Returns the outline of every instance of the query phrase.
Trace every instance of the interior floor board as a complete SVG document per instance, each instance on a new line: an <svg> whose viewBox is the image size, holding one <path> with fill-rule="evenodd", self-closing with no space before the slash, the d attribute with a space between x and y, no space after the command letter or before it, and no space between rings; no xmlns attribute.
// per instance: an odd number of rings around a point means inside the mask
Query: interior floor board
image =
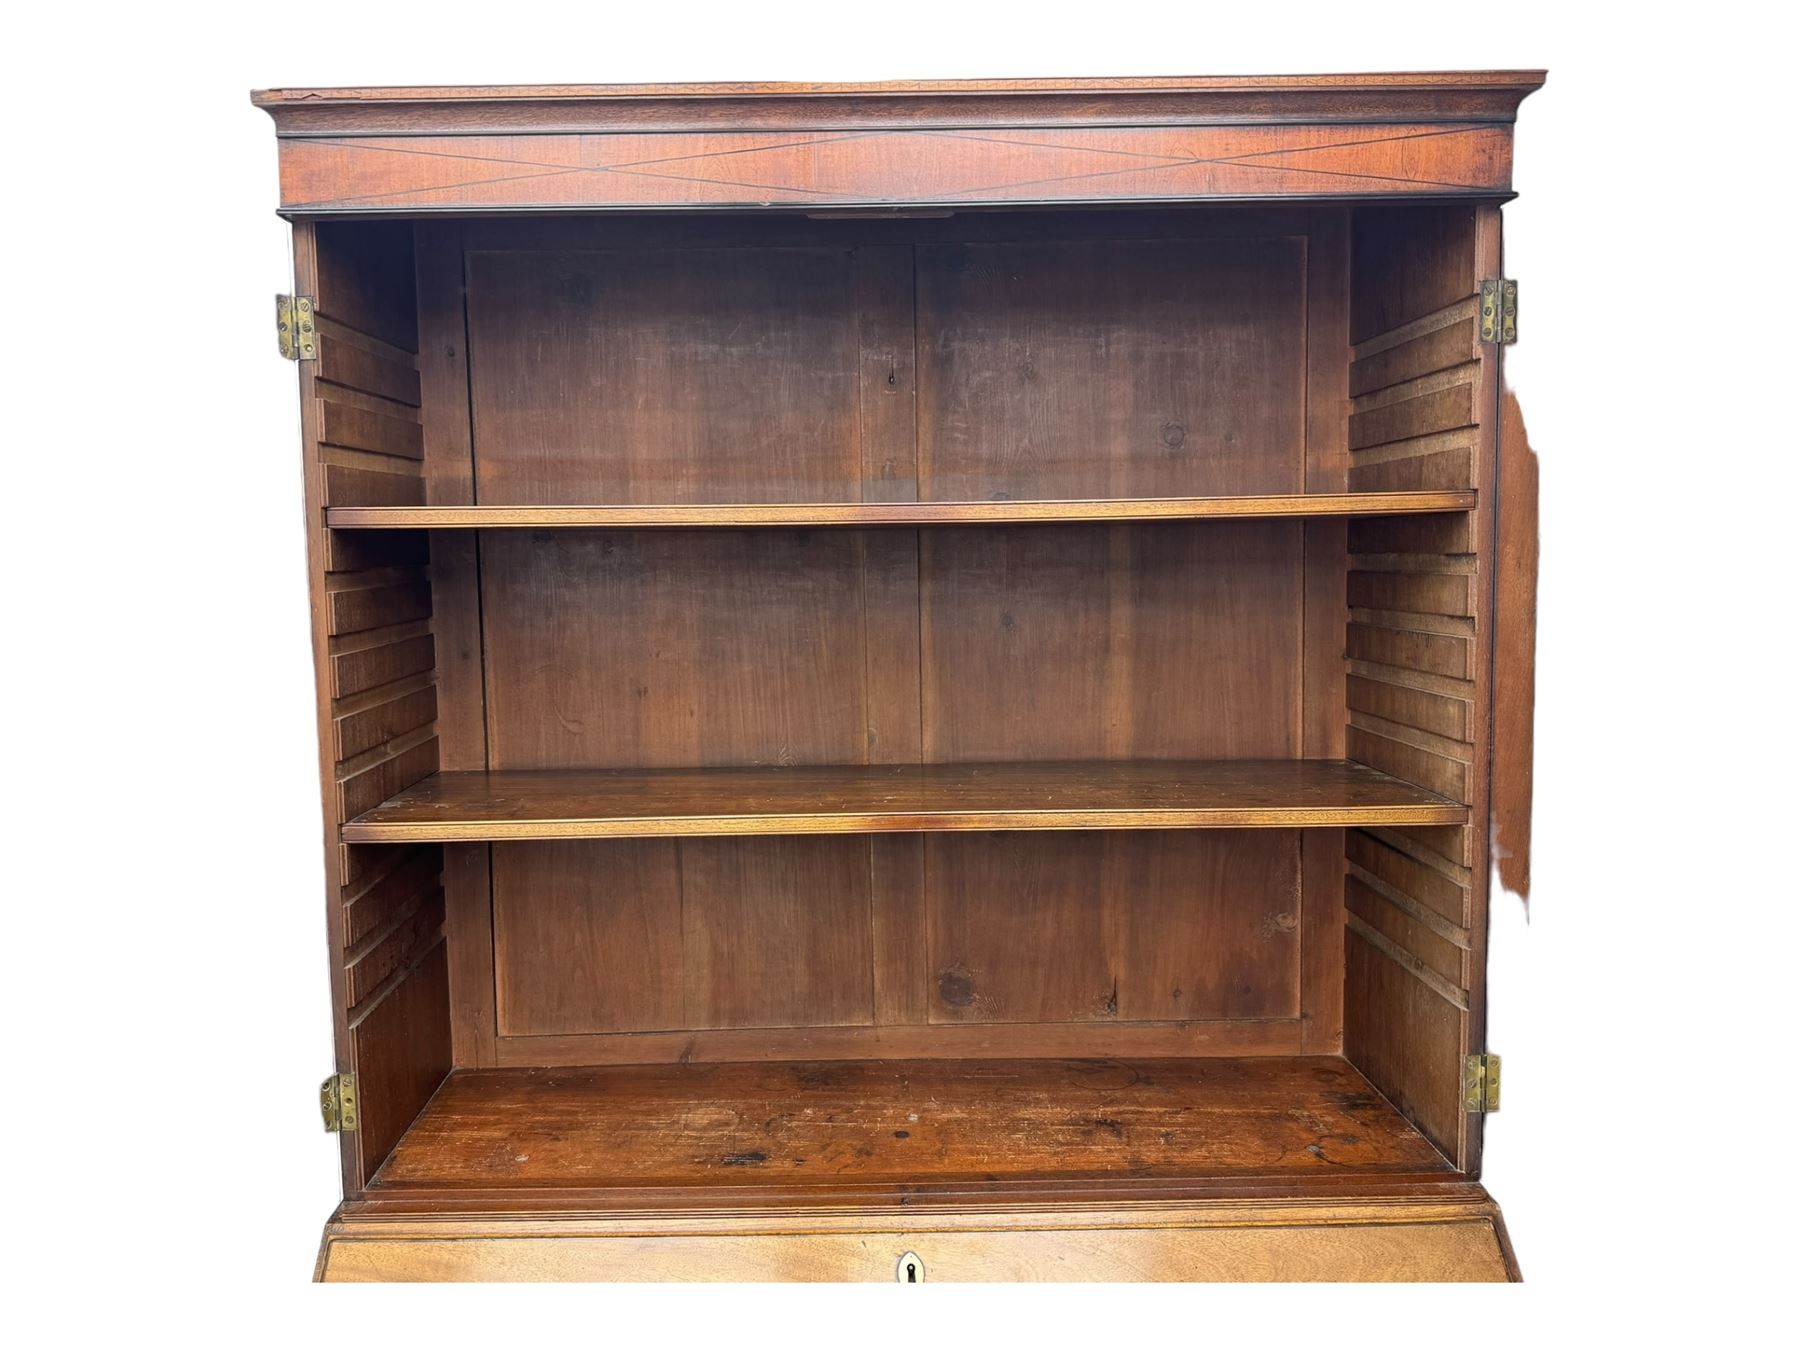
<svg viewBox="0 0 1800 1350"><path fill-rule="evenodd" d="M1452 1172L1442 1155L1345 1061L1331 1056L1239 1059L878 1061L699 1064L560 1069L458 1070L436 1093L374 1180L377 1191L416 1189L876 1183L1112 1178L1196 1178Z"/></svg>

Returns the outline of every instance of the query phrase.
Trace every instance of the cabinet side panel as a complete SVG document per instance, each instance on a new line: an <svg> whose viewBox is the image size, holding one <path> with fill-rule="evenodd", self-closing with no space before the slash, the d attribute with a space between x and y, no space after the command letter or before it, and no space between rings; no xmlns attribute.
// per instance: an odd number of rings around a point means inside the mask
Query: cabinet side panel
<svg viewBox="0 0 1800 1350"><path fill-rule="evenodd" d="M315 298L318 358L300 364L311 591L321 730L321 765L331 906L334 1005L339 1029L338 1069L358 1073L362 1123L346 1137L346 1189L360 1189L449 1068L441 849L342 847L337 838L342 823L437 770L440 762L430 552L421 535L362 535L325 529L323 507L350 504L407 504L425 501L412 230L401 223L296 226L296 289Z"/></svg>
<svg viewBox="0 0 1800 1350"><path fill-rule="evenodd" d="M1484 821L1487 785L1488 517L1493 421L1491 363L1478 339L1478 289L1484 274L1485 212L1472 206L1360 210L1353 227L1350 377L1351 489L1478 488L1482 511L1350 522L1348 538L1346 664L1346 749L1349 757L1468 804L1476 821ZM1345 1053L1451 1157L1472 1167L1470 1130L1460 1102L1461 1059L1473 1040L1479 1002L1486 831L1472 828L1363 829L1346 834Z"/></svg>
<svg viewBox="0 0 1800 1350"><path fill-rule="evenodd" d="M450 1063L450 1036L448 1018L447 946L440 936L387 995L367 1008L353 1027L361 1111L358 1132L365 1167L369 1175L382 1163L447 1074Z"/></svg>

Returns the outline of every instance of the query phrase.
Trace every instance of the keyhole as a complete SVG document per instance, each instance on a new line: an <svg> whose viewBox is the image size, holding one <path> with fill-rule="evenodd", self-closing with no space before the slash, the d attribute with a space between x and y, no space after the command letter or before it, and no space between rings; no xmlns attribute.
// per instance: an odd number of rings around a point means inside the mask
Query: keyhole
<svg viewBox="0 0 1800 1350"><path fill-rule="evenodd" d="M923 1263L914 1253L908 1252L901 1256L897 1264L896 1277L900 1283L923 1283Z"/></svg>

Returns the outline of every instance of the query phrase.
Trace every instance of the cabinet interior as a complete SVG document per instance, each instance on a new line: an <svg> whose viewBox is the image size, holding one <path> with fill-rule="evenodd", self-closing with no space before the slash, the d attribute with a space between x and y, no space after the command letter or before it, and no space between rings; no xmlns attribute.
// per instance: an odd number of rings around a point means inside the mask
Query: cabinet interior
<svg viewBox="0 0 1800 1350"><path fill-rule="evenodd" d="M1476 565L1496 393L1476 314L1498 209L1467 204L965 212L877 220L729 214L301 222L300 286L317 297L319 357L304 372L306 439L319 467L322 698L329 702L336 1009L353 1048L360 1118L349 1184L372 1198L563 1190L764 1205L848 1186L1079 1186L1472 1174L1480 1141L1462 1103L1462 1058L1478 1044L1485 891L1485 579Z"/></svg>

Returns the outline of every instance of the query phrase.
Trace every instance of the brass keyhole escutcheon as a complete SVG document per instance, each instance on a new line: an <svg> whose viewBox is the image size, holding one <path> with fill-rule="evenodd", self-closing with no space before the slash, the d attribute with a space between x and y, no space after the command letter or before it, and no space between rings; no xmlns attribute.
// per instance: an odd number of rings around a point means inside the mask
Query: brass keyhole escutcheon
<svg viewBox="0 0 1800 1350"><path fill-rule="evenodd" d="M915 1253L908 1251L899 1258L896 1268L896 1282L911 1284L924 1282L925 1275L923 1262Z"/></svg>

